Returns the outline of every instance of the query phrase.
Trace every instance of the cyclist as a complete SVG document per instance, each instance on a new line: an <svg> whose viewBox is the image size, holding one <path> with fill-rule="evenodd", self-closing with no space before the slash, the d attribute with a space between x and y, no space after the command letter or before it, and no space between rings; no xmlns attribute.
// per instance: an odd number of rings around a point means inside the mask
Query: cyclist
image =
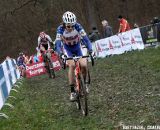
<svg viewBox="0 0 160 130"><path fill-rule="evenodd" d="M71 12L68 11L64 13L62 18L63 22L57 29L56 41L55 44L57 53L59 54L62 59L65 56L62 50L62 45L63 43L63 47L66 53L66 56L69 57L78 56L82 56L82 52L81 47L80 38L82 38L90 54L91 52L92 54L92 46L90 41L87 35L82 26L78 23L77 22L75 14ZM71 93L70 98L71 101L74 101L76 98L74 87L74 69L75 65L73 60L68 60L67 65L68 63L69 68L68 75L69 81L69 85L71 89ZM85 80L85 78L87 70L87 60L83 58L81 58L80 61L82 72Z"/></svg>
<svg viewBox="0 0 160 130"><path fill-rule="evenodd" d="M17 64L18 68L20 71L20 76L24 76L26 66L25 63L25 57L22 55L25 55L21 52L20 52L18 57L17 60Z"/></svg>
<svg viewBox="0 0 160 130"><path fill-rule="evenodd" d="M50 48L50 43L54 43L53 42L50 36L48 35L44 32L40 32L38 39L38 50L39 48L42 53L44 50L44 49L47 50Z"/></svg>
<svg viewBox="0 0 160 130"><path fill-rule="evenodd" d="M50 43L54 44L53 43L53 42L50 36L48 35L44 32L40 32L38 39L38 46L37 50L38 48L41 53L44 61L45 63L46 57L44 54L44 52L50 49L51 47L50 48Z"/></svg>

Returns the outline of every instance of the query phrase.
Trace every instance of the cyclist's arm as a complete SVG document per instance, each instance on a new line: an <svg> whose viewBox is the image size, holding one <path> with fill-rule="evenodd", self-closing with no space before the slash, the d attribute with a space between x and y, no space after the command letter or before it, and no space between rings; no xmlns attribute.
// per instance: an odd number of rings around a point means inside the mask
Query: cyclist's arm
<svg viewBox="0 0 160 130"><path fill-rule="evenodd" d="M64 30L62 26L59 26L57 29L57 33L55 43L55 47L56 51L59 55L63 54L62 49L62 37Z"/></svg>
<svg viewBox="0 0 160 130"><path fill-rule="evenodd" d="M83 40L81 41L84 41L85 46L86 46L89 51L92 51L92 44L89 39L87 35L82 37Z"/></svg>
<svg viewBox="0 0 160 130"><path fill-rule="evenodd" d="M42 38L38 37L38 48L40 48L41 39Z"/></svg>
<svg viewBox="0 0 160 130"><path fill-rule="evenodd" d="M89 39L85 31L81 25L77 23L75 26L76 29L80 34L82 38L82 40L89 51L92 51L92 44Z"/></svg>
<svg viewBox="0 0 160 130"><path fill-rule="evenodd" d="M60 55L63 53L62 50L62 43L61 45L62 41L60 40L56 40L55 43L56 52Z"/></svg>
<svg viewBox="0 0 160 130"><path fill-rule="evenodd" d="M50 36L48 35L46 35L46 37L48 40L48 41L52 43L53 42Z"/></svg>
<svg viewBox="0 0 160 130"><path fill-rule="evenodd" d="M53 45L54 44L50 36L48 35L46 36L51 45Z"/></svg>

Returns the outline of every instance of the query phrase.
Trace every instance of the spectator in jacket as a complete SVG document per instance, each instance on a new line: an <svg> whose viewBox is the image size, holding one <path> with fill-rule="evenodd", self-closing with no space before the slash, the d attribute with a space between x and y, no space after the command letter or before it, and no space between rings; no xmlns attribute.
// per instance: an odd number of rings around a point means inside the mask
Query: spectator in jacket
<svg viewBox="0 0 160 130"><path fill-rule="evenodd" d="M108 22L105 20L102 21L103 31L103 38L105 38L109 37L113 35L112 28L113 27L109 26Z"/></svg>
<svg viewBox="0 0 160 130"><path fill-rule="evenodd" d="M96 27L94 27L93 26L92 31L89 35L89 40L90 38L91 42L95 42L95 41L100 39L100 34Z"/></svg>

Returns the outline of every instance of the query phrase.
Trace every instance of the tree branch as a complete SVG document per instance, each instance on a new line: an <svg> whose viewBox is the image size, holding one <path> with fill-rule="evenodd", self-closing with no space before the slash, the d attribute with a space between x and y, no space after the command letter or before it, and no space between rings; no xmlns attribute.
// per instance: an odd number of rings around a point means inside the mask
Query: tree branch
<svg viewBox="0 0 160 130"><path fill-rule="evenodd" d="M38 0L30 0L26 2L20 6L11 11L12 16L16 11L17 11L29 4L33 2L36 2L34 3L34 7L35 7Z"/></svg>

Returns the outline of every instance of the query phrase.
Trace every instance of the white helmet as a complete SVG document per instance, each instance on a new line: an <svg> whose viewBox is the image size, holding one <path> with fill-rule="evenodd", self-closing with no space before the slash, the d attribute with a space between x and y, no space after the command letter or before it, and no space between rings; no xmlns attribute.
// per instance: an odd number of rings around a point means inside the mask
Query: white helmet
<svg viewBox="0 0 160 130"><path fill-rule="evenodd" d="M71 12L68 11L64 13L62 18L64 23L69 24L73 24L73 26L76 22L76 18L75 14L74 14Z"/></svg>

